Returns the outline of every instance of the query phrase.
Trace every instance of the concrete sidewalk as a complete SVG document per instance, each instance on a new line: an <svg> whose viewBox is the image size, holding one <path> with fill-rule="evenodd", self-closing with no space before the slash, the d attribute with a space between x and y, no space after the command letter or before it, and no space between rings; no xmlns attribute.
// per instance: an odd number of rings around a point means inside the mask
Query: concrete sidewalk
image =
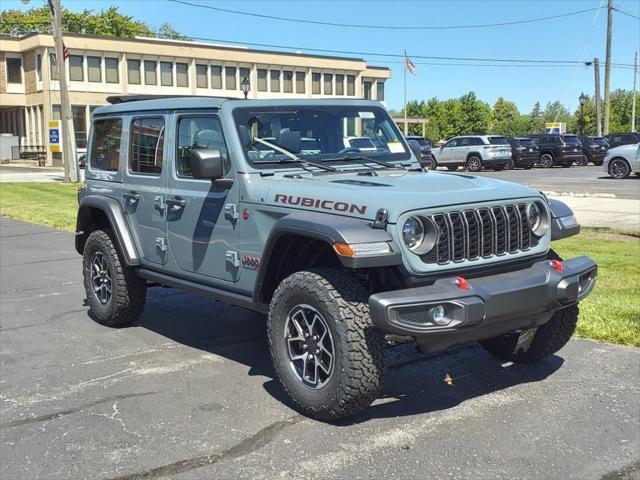
<svg viewBox="0 0 640 480"><path fill-rule="evenodd" d="M587 227L632 228L640 228L640 199L605 198L592 196L579 196L564 195L560 196L548 196L551 198L559 200L570 206L573 210L580 224Z"/></svg>

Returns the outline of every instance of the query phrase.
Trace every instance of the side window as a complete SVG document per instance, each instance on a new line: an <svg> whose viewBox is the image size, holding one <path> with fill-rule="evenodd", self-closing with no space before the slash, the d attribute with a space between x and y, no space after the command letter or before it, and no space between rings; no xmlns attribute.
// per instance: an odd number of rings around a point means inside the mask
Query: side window
<svg viewBox="0 0 640 480"><path fill-rule="evenodd" d="M176 168L177 174L181 177L192 177L191 162L191 152L195 149L202 149L219 150L225 163L225 174L230 170L229 159L220 121L217 116L190 116L180 118L178 124L178 135L176 159Z"/></svg>
<svg viewBox="0 0 640 480"><path fill-rule="evenodd" d="M121 147L122 119L118 118L111 118L109 119L97 120L93 122L91 149L88 155L90 165L92 169L111 171L117 171L119 167Z"/></svg>
<svg viewBox="0 0 640 480"><path fill-rule="evenodd" d="M458 146L458 143L459 139L452 139L445 144L445 148L449 148Z"/></svg>
<svg viewBox="0 0 640 480"><path fill-rule="evenodd" d="M129 169L131 173L150 175L160 175L162 171L164 135L164 119L161 117L151 117L147 118L134 119L131 125L130 142Z"/></svg>
<svg viewBox="0 0 640 480"><path fill-rule="evenodd" d="M473 140L467 137L464 137L458 141L458 146L462 147L471 145L474 144L470 141Z"/></svg>

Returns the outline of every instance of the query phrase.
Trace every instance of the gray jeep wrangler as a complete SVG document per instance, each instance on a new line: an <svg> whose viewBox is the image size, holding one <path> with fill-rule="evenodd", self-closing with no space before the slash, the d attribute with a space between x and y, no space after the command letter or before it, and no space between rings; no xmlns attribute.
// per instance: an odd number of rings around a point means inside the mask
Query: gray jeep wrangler
<svg viewBox="0 0 640 480"><path fill-rule="evenodd" d="M80 190L75 249L83 256L84 281L88 302L97 321L115 328L135 323L143 311L148 285L173 287L267 314L268 343L277 377L297 407L306 414L324 421L352 415L366 408L380 392L385 374L384 346L390 342L415 341L422 352L439 352L454 346L477 341L502 360L526 363L538 361L558 351L569 340L577 324L578 304L595 286L596 264L586 256L563 261L550 249L551 241L579 233L579 226L569 207L525 186L463 174L421 172L418 146L407 143L383 107L378 102L355 100L248 100L184 97L122 102L94 110L87 157L85 186ZM344 142L351 137L370 138L363 149Z"/></svg>

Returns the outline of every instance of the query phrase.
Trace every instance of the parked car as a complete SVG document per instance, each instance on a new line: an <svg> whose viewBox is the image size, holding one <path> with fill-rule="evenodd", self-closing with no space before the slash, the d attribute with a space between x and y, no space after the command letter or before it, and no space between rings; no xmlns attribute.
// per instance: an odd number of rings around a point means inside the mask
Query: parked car
<svg viewBox="0 0 640 480"><path fill-rule="evenodd" d="M579 163L582 165L586 165L590 162L598 166L602 165L605 157L609 149L609 145L606 138L594 136L582 136L580 138L582 145L583 160Z"/></svg>
<svg viewBox="0 0 640 480"><path fill-rule="evenodd" d="M487 167L497 170L502 170L511 159L512 153L511 146L505 137L501 136L481 136L458 136L448 140L446 144L435 151L432 151L436 168L442 166L446 167L449 171L454 171L460 166L467 166L468 170L472 172L478 172Z"/></svg>
<svg viewBox="0 0 640 480"><path fill-rule="evenodd" d="M619 179L627 178L633 172L640 177L640 143L636 144L623 145L609 150L604 160L603 165L604 171L608 173L612 178Z"/></svg>
<svg viewBox="0 0 640 480"><path fill-rule="evenodd" d="M544 168L549 168L555 165L559 165L563 167L571 167L573 163L582 161L582 145L579 138L575 135L541 134L539 135L531 135L529 136L539 148L539 158L537 163Z"/></svg>
<svg viewBox="0 0 640 480"><path fill-rule="evenodd" d="M265 314L266 338L275 374L294 405L306 415L326 421L359 413L378 397L386 372L386 340L412 339L425 354L476 341L501 360L527 364L552 356L570 340L578 319L578 303L593 290L598 270L594 261L584 256L563 260L551 249L552 241L578 234L580 227L570 207L529 187L488 178L419 171L418 159L381 103L367 100L303 99L241 100L206 97L178 97L120 103L96 108L92 116L84 187L80 188L75 245L82 259L84 290L92 319L112 328L133 325L143 312L148 289L160 285L180 289ZM376 149L351 152L342 145L350 123L365 121L376 126L368 134ZM302 138L315 138L320 152L301 154ZM216 304L211 304L211 321L217 320Z"/></svg>
<svg viewBox="0 0 640 480"><path fill-rule="evenodd" d="M425 169L434 169L434 164L432 154L432 142L429 140L421 136L407 136L405 137L408 141L412 140L416 141L420 146L421 155L420 160L421 167Z"/></svg>
<svg viewBox="0 0 640 480"><path fill-rule="evenodd" d="M610 133L605 136L608 142L610 148L615 148L624 145L636 144L640 142L640 133L636 132L628 132L626 133Z"/></svg>
<svg viewBox="0 0 640 480"><path fill-rule="evenodd" d="M516 167L520 167L526 169L530 169L538 161L539 155L539 149L532 139L527 137L506 137L512 149L512 159L505 165L505 169L511 169Z"/></svg>

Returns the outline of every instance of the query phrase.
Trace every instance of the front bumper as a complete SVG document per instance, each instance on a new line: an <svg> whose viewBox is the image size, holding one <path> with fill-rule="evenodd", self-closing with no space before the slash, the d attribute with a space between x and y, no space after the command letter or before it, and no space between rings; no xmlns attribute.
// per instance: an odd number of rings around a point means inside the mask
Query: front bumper
<svg viewBox="0 0 640 480"><path fill-rule="evenodd" d="M452 346L481 340L518 330L536 327L548 321L555 311L576 303L586 297L594 287L597 274L597 266L592 259L583 256L562 262L563 271L557 271L549 260L539 261L527 269L470 279L466 290L461 289L456 278L445 278L436 281L433 285L375 294L368 299L373 323L386 334L414 337L423 352L435 352L444 350ZM444 307L449 324L437 325L430 317L431 309L439 305Z"/></svg>

